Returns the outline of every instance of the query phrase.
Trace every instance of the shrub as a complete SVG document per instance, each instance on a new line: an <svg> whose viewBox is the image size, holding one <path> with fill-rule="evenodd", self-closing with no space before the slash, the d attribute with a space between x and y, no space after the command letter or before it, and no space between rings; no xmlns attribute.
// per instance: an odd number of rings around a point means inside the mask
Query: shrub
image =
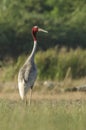
<svg viewBox="0 0 86 130"><path fill-rule="evenodd" d="M78 48L76 50L70 49L69 51L64 47L59 50L58 48L49 49L46 51L38 51L35 58L35 61L37 65L38 71L38 79L41 80L49 80L47 79L54 80L62 80L66 77L71 76L71 78L75 79L76 78L80 78L84 76L86 76L86 50L85 50ZM27 57L26 55L21 55L23 56L18 57L17 61L14 62L14 63L6 65L3 67L2 65L3 71L3 78L4 80L8 80L16 78L18 74L20 68L25 61Z"/></svg>

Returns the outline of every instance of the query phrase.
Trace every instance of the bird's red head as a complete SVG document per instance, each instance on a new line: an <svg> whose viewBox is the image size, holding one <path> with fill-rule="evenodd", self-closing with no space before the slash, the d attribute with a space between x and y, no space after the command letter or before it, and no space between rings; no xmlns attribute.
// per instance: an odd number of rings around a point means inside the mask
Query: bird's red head
<svg viewBox="0 0 86 130"><path fill-rule="evenodd" d="M37 41L36 35L38 31L38 26L34 26L32 29L32 34L34 41Z"/></svg>
<svg viewBox="0 0 86 130"><path fill-rule="evenodd" d="M47 33L49 32L42 29L37 26L34 26L32 29L32 34L34 41L37 41L36 35L38 31L41 31Z"/></svg>
<svg viewBox="0 0 86 130"><path fill-rule="evenodd" d="M37 33L38 31L38 26L34 26L32 29L32 33Z"/></svg>

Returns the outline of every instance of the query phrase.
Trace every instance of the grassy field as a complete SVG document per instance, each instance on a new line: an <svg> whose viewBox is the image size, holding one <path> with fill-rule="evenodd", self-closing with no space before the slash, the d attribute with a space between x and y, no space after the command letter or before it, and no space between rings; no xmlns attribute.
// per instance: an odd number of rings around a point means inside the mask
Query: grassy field
<svg viewBox="0 0 86 130"><path fill-rule="evenodd" d="M47 83L45 82L36 83L34 87L33 92L31 106L27 105L27 107L24 102L21 101L19 95L17 87L17 82L0 82L0 130L85 130L86 128L86 93L84 92L71 92L59 91L66 88L75 86L84 85L86 82L86 78L77 80L67 79L66 79L63 81L57 82L48 86L44 83ZM29 92L27 98L29 99ZM52 85L53 87L50 86Z"/></svg>
<svg viewBox="0 0 86 130"><path fill-rule="evenodd" d="M22 103L17 92L16 91L13 93L9 92L1 92L0 95L0 130L85 130L86 128L86 97L85 93L80 92L68 93L61 93L54 95L48 94L42 95L35 92L34 91L33 96L31 106L27 105L26 107L23 101Z"/></svg>
<svg viewBox="0 0 86 130"><path fill-rule="evenodd" d="M23 55L19 57L15 61L12 59L6 59L2 62L0 64L0 76L1 74L0 81L0 130L86 130L86 93L84 92L67 92L68 88L84 86L85 85L86 87L86 59L85 61L86 54L86 50L84 50L80 48L78 48L74 50L72 49L68 50L68 49L64 47L59 50L59 48L57 47L43 52L41 51L36 53L36 63L38 67L38 77L34 87L32 101L31 106L27 105L25 107L25 103L21 101L18 93L17 84L17 78L19 70L19 69L25 61L26 59L26 55ZM28 93L28 97L29 99L29 95Z"/></svg>

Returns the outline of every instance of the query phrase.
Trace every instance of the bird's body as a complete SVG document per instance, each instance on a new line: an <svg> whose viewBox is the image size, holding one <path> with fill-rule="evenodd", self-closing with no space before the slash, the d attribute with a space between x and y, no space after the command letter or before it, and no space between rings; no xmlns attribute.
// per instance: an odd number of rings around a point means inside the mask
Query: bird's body
<svg viewBox="0 0 86 130"><path fill-rule="evenodd" d="M22 100L24 99L24 97L30 88L32 89L33 86L37 76L37 68L34 62L34 55L32 52L31 54L25 63L21 68L19 72L18 79L19 93ZM35 48L36 50L36 45L38 44L34 43Z"/></svg>
<svg viewBox="0 0 86 130"><path fill-rule="evenodd" d="M37 69L36 65L34 61L35 52L36 52L37 43L36 34L38 31L38 27L36 26L34 26L32 30L32 33L34 41L33 49L29 57L26 61L25 63L21 68L18 75L18 83L19 93L22 100L24 100L24 98L29 89L30 89L32 93L32 89L36 79L37 75ZM47 32L47 31L40 29L39 30ZM31 99L31 96L30 97ZM30 101L29 102L30 104Z"/></svg>

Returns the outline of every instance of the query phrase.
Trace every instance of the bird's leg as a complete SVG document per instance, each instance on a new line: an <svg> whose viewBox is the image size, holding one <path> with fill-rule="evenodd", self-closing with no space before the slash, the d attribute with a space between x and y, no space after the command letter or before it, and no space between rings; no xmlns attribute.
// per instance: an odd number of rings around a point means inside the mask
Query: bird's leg
<svg viewBox="0 0 86 130"><path fill-rule="evenodd" d="M30 94L29 103L29 107L31 105L32 93L32 88L30 88Z"/></svg>
<svg viewBox="0 0 86 130"><path fill-rule="evenodd" d="M27 101L27 96L25 96L25 103L26 107L28 102Z"/></svg>

